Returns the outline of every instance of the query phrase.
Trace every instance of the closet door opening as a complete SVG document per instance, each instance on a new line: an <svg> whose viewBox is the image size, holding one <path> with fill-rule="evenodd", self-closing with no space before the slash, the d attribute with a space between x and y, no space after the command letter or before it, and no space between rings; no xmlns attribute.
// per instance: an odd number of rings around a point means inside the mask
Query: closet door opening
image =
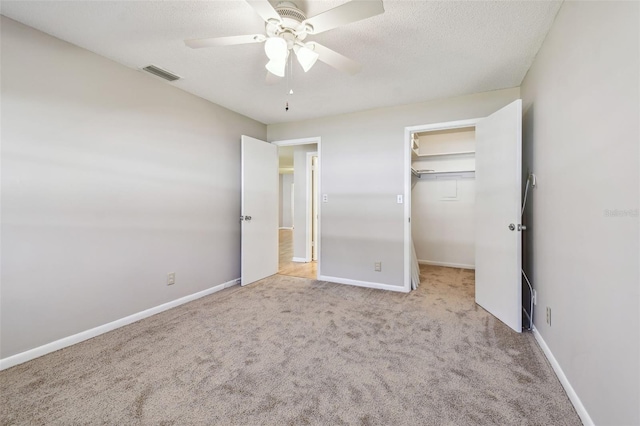
<svg viewBox="0 0 640 426"><path fill-rule="evenodd" d="M413 277L417 275L429 285L430 273L434 284L445 282L453 283L450 290L454 292L461 287L456 281L465 273L464 290L475 296L475 302L517 332L522 332L522 296L521 263L521 225L520 221L521 189L521 100L517 100L485 118L405 128L406 144L406 162L412 171L407 171L405 183L405 213L407 220L405 227L405 285L408 289L415 286ZM416 255L410 257L412 246ZM446 297L446 292L440 292L440 297Z"/></svg>
<svg viewBox="0 0 640 426"><path fill-rule="evenodd" d="M411 197L412 236L419 264L455 268L475 270L475 126L412 133L412 167L416 173L413 173Z"/></svg>

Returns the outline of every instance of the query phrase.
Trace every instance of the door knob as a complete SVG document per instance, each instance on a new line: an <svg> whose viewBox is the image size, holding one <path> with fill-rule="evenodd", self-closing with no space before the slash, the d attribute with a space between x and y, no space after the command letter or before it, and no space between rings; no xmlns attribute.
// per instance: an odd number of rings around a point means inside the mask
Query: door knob
<svg viewBox="0 0 640 426"><path fill-rule="evenodd" d="M512 224L509 224L508 228L510 229L508 230L514 231L516 227L515 224L511 223Z"/></svg>

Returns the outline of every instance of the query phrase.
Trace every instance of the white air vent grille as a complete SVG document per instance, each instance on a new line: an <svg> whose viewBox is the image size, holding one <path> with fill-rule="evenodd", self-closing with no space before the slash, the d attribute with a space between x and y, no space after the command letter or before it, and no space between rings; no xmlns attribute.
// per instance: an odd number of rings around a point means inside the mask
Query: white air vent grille
<svg viewBox="0 0 640 426"><path fill-rule="evenodd" d="M149 66L144 67L143 70L155 75L168 81L175 81L180 79L181 77L178 76L172 73L153 65L149 65Z"/></svg>

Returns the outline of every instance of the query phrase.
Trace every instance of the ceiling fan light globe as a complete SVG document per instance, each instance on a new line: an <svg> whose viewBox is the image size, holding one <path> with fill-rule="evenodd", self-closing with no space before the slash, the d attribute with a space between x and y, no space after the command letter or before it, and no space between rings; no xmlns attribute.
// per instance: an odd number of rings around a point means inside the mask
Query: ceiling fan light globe
<svg viewBox="0 0 640 426"><path fill-rule="evenodd" d="M283 77L285 76L286 64L286 59L280 60L275 60L271 59L265 66L266 69L271 73L279 77Z"/></svg>
<svg viewBox="0 0 640 426"><path fill-rule="evenodd" d="M297 59L300 64L305 72L309 71L313 66L319 58L319 54L310 49L306 47L301 47L295 51Z"/></svg>
<svg viewBox="0 0 640 426"><path fill-rule="evenodd" d="M284 61L288 55L288 49L287 42L283 38L277 37L271 37L266 40L265 45L265 52L267 56L270 60L280 60Z"/></svg>

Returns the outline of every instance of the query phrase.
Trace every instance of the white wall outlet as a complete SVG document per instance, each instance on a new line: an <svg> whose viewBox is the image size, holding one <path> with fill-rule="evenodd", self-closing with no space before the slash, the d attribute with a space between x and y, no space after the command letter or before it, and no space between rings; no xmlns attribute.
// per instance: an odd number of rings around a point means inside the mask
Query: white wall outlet
<svg viewBox="0 0 640 426"><path fill-rule="evenodd" d="M399 194L398 196L397 194L397 202L398 204L402 204L403 202L403 195Z"/></svg>
<svg viewBox="0 0 640 426"><path fill-rule="evenodd" d="M322 201L323 203L327 203L328 201L328 194L323 194L322 197Z"/></svg>
<svg viewBox="0 0 640 426"><path fill-rule="evenodd" d="M549 326L551 326L551 309L550 307L546 307L546 321Z"/></svg>
<svg viewBox="0 0 640 426"><path fill-rule="evenodd" d="M532 304L537 305L537 292L534 288L533 290L532 296L533 302L534 303Z"/></svg>
<svg viewBox="0 0 640 426"><path fill-rule="evenodd" d="M172 272L167 274L167 285L171 285L175 284L175 272Z"/></svg>
<svg viewBox="0 0 640 426"><path fill-rule="evenodd" d="M374 270L377 272L381 272L381 262L375 262L374 266Z"/></svg>

